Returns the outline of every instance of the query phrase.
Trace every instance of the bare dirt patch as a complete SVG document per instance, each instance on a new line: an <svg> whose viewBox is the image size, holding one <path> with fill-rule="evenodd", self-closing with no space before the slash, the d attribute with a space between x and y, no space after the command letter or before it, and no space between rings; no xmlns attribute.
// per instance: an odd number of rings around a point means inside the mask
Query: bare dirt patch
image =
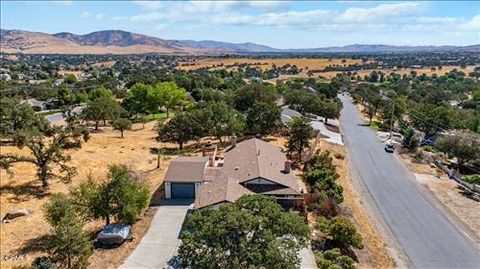
<svg viewBox="0 0 480 269"><path fill-rule="evenodd" d="M327 150L331 152L332 156L336 156L333 160L334 165L337 167L337 171L340 175L339 182L343 188L344 202L342 205L342 212L352 218L359 232L362 236L365 247L363 250L354 250L359 260L358 268L395 268L395 263L390 255L386 245L375 225L373 220L366 213L365 208L360 199L357 191L351 181L350 172L348 165L348 157L343 146L321 141L318 148L322 150Z"/></svg>
<svg viewBox="0 0 480 269"><path fill-rule="evenodd" d="M459 222L462 227L480 243L480 202L473 199L467 195L457 182L448 178L448 176L443 171L432 165L412 162L412 157L407 154L401 154L400 157L406 163L410 170L414 172L416 181L425 188L434 199L454 220Z"/></svg>
<svg viewBox="0 0 480 269"><path fill-rule="evenodd" d="M79 150L70 152L72 159L71 164L77 168L78 174L69 185L56 181L52 181L50 189L45 195L40 192L40 181L36 179L34 166L23 163L16 164L13 168L13 176L8 175L4 170L0 170L0 201L2 218L9 210L25 208L34 211L31 215L14 219L11 223L0 224L1 229L0 252L1 256L23 252L27 253L26 259L15 261L1 261L1 268L10 268L18 266L29 266L36 256L45 255L39 247L50 232L50 227L43 217L42 207L47 201L51 193L66 193L70 188L74 187L87 178L90 172L94 179L104 180L109 165L116 163L123 163L140 173L152 192L158 189L162 182L170 160L166 158L162 160L160 169L156 169L157 156L149 151L151 147L177 148L176 144L159 143L155 140L156 134L153 129L155 122L148 122L143 130L140 125L134 125L134 130L125 132L125 138L119 138L119 133L108 127L103 128L101 132L91 133L91 139ZM120 261L133 249L131 245L136 243L132 242L123 245L118 251L96 251L91 259L93 263L101 260ZM141 240L144 225L148 226L151 211L147 211L138 224L133 225L133 229L136 234L136 240ZM98 231L102 226L103 222L92 222L87 225L86 230L92 232ZM0 149L3 153L22 152L26 154L28 150L19 150L15 147L5 146Z"/></svg>

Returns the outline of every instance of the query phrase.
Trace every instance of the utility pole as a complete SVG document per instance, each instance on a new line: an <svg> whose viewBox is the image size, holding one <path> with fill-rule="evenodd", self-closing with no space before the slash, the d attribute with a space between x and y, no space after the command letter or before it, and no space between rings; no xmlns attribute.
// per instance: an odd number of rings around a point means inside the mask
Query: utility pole
<svg viewBox="0 0 480 269"><path fill-rule="evenodd" d="M394 117L395 105L395 101L393 99L389 99L392 101L392 110L391 117L390 130L389 139L393 138L392 137L392 135L394 124Z"/></svg>

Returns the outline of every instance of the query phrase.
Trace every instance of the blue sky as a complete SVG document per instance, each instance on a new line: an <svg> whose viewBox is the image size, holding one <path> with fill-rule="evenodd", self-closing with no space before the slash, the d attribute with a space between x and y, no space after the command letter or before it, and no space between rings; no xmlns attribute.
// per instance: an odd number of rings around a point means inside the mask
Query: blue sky
<svg viewBox="0 0 480 269"><path fill-rule="evenodd" d="M397 2L363 1L291 1L197 1L172 2L136 1L37 1L26 2L1 0L1 29L17 29L50 33L67 32L82 34L102 30L116 29L140 33L167 39L215 40L233 42L254 42L280 48L305 48L354 44L427 45L468 45L480 43L480 1L433 1L421 2L401 1Z"/></svg>

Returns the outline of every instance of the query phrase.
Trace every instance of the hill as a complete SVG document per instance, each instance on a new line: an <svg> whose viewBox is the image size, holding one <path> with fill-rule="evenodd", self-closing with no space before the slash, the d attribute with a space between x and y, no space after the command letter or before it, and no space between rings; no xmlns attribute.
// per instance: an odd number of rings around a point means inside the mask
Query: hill
<svg viewBox="0 0 480 269"><path fill-rule="evenodd" d="M279 49L249 42L243 43L233 43L208 40L199 41L189 40L170 40L118 30L111 30L99 31L81 35L65 32L54 34L16 30L2 30L0 39L1 51L7 53L42 54L136 54L151 53L174 54L211 54L234 53L348 53L385 53L451 51L463 51L480 52L480 45L464 46L401 46L361 44L357 44L344 46L302 49Z"/></svg>

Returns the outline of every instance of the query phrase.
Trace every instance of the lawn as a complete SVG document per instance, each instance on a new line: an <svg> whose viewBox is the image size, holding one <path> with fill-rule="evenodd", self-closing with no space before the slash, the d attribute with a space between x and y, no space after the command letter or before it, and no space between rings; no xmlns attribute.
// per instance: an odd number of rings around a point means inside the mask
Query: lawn
<svg viewBox="0 0 480 269"><path fill-rule="evenodd" d="M167 114L164 112L160 113L157 113L145 115L140 118L142 118L146 120L154 120L167 118ZM172 112L171 112L169 113L169 117L171 117L175 114Z"/></svg>

